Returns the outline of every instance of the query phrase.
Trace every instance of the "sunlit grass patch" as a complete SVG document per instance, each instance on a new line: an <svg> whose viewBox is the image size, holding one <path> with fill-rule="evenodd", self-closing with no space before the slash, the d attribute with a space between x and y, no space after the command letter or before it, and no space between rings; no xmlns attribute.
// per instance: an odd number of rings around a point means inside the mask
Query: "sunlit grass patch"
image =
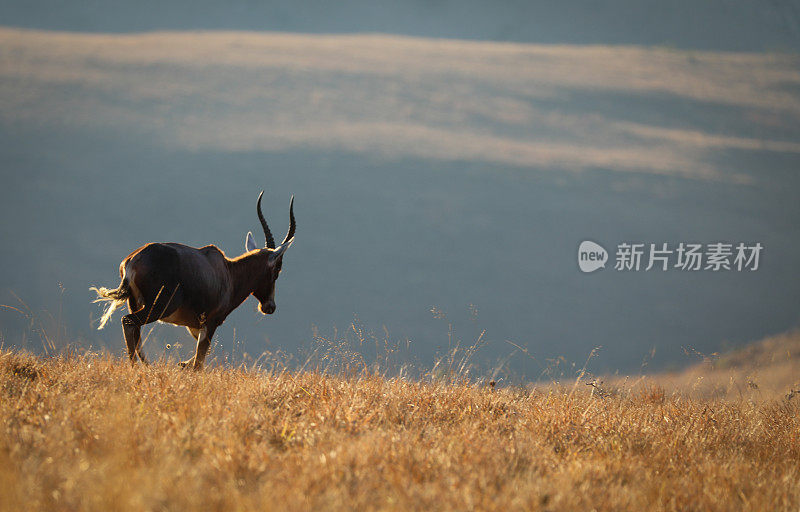
<svg viewBox="0 0 800 512"><path fill-rule="evenodd" d="M800 502L800 411L796 400L705 400L674 393L656 384L617 387L614 393L599 394L593 386L493 387L480 380L447 381L383 376L367 369L345 373L216 367L198 374L183 372L170 363L132 367L121 359L91 353L45 358L4 350L0 354L0 509L139 510L359 509L672 510L710 509L795 510Z"/></svg>

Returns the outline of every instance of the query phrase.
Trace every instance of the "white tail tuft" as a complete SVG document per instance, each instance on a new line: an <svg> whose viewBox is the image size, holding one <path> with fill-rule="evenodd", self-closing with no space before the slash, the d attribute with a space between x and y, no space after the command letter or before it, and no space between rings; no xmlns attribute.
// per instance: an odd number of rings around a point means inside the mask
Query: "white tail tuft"
<svg viewBox="0 0 800 512"><path fill-rule="evenodd" d="M92 302L108 302L104 309L104 312L101 318L98 330L102 330L117 308L125 303L129 295L130 290L128 286L127 281L123 280L118 289L110 289L103 287L91 287L90 290L94 291L98 297Z"/></svg>

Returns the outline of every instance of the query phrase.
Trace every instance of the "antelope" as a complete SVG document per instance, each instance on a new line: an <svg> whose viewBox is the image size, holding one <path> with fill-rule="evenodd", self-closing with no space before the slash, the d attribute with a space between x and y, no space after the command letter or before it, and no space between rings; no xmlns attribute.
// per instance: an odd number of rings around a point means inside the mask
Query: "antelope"
<svg viewBox="0 0 800 512"><path fill-rule="evenodd" d="M117 308L127 303L129 313L122 318L123 333L131 365L137 356L142 363L147 364L142 350L140 331L142 326L151 322L160 321L186 327L196 342L195 355L179 365L201 370L214 332L223 323L227 316L252 294L259 302L258 310L263 314L272 314L275 310L275 283L280 273L284 254L293 242L296 227L292 196L289 209L290 227L282 243L277 246L261 210L262 190L257 199L257 212L266 240L264 248L258 248L251 232L246 233L245 254L230 259L214 245L196 248L176 243L149 243L135 250L122 261L119 267L121 282L117 289L91 287L97 295L95 302L108 302L98 328L102 329Z"/></svg>

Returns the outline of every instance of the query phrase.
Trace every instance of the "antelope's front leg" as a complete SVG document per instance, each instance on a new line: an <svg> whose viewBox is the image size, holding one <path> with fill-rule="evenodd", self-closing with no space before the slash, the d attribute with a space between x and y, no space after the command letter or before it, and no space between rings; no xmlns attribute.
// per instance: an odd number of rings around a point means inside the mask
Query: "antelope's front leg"
<svg viewBox="0 0 800 512"><path fill-rule="evenodd" d="M200 329L190 327L186 327L189 333L196 342L200 336ZM193 367L194 356L186 360L179 362L178 365L182 368Z"/></svg>
<svg viewBox="0 0 800 512"><path fill-rule="evenodd" d="M217 325L207 324L197 330L197 342L196 351L194 357L179 364L183 367L190 367L196 371L198 371L203 368L204 361Z"/></svg>

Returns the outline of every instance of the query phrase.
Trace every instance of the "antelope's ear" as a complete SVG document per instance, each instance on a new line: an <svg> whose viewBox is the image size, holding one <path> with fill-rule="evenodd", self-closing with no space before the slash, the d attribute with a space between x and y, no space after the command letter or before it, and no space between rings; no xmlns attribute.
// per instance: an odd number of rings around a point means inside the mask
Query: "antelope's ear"
<svg viewBox="0 0 800 512"><path fill-rule="evenodd" d="M270 265L271 265L280 260L285 252L293 243L294 237L293 237L287 241L286 241L271 251L269 257L269 261Z"/></svg>
<svg viewBox="0 0 800 512"><path fill-rule="evenodd" d="M253 236L251 232L248 232L248 233L246 237L245 248L247 252L249 252L258 249Z"/></svg>

